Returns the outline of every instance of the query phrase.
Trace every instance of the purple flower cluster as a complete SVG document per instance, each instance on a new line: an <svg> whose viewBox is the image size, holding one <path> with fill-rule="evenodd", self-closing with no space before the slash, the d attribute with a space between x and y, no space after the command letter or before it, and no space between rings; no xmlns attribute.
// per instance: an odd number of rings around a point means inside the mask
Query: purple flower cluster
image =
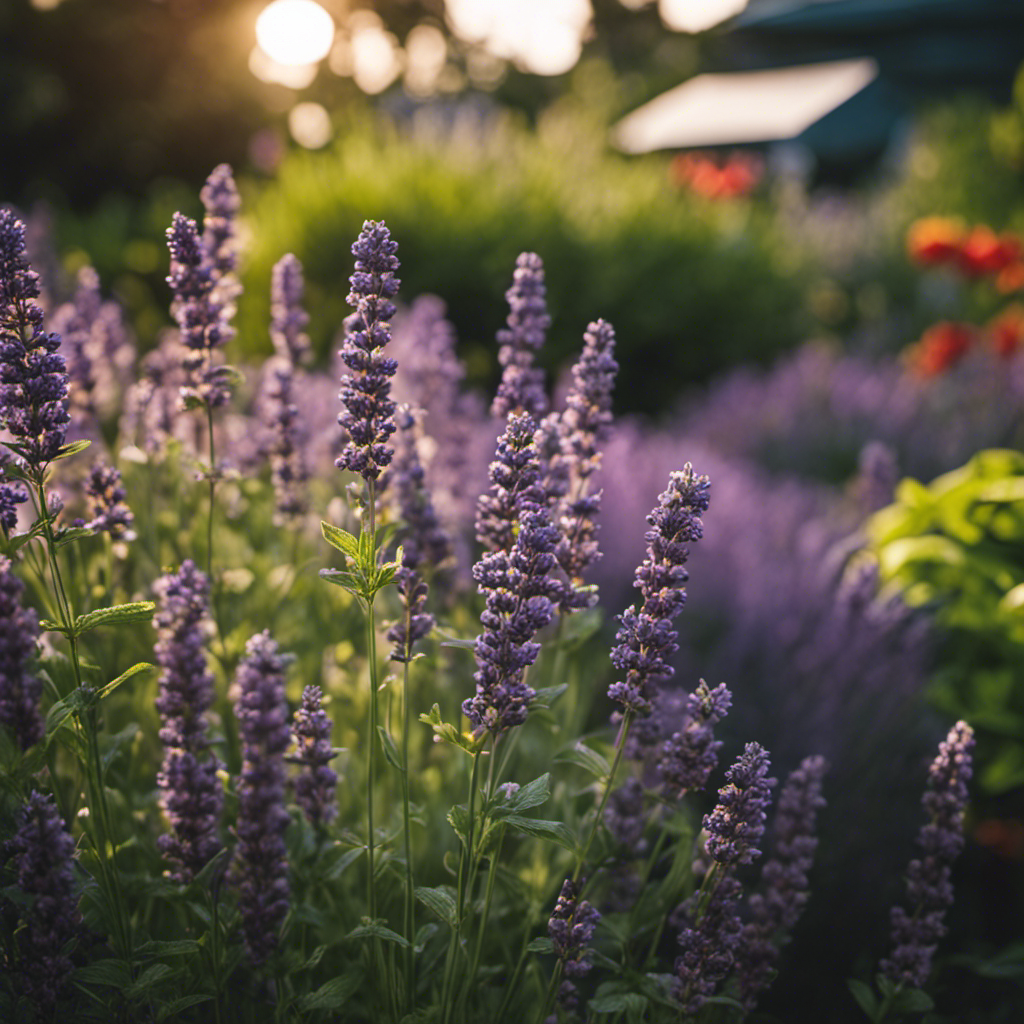
<svg viewBox="0 0 1024 1024"><path fill-rule="evenodd" d="M231 276L235 269L237 260L235 219L240 208L240 198L233 178L232 169L228 164L219 164L209 175L200 193L205 212L202 243L218 288L233 299L237 293L238 286Z"/></svg>
<svg viewBox="0 0 1024 1024"><path fill-rule="evenodd" d="M489 467L490 489L478 498L475 528L477 539L486 550L497 552L511 550L514 543L517 522L523 507L539 508L547 506L546 496L540 482L541 476L539 453L535 440L536 429L534 419L527 414L510 414L505 432L498 440L495 459Z"/></svg>
<svg viewBox="0 0 1024 1024"><path fill-rule="evenodd" d="M42 683L33 670L39 628L37 614L33 609L21 607L24 585L13 572L10 560L0 555L0 725L7 727L22 750L26 750L42 738L44 731L39 705L42 694Z"/></svg>
<svg viewBox="0 0 1024 1024"><path fill-rule="evenodd" d="M732 874L737 866L750 863L761 854L758 845L762 834L774 779L766 778L769 767L768 753L758 743L748 743L743 753L725 775L729 783L719 790L719 802L703 822L707 835L706 847L715 864L705 877L705 886L711 886L710 895L704 894L704 886L681 907L685 926L677 938L681 952L676 961L676 995L687 1013L695 1013L733 969L743 933L737 906L742 887Z"/></svg>
<svg viewBox="0 0 1024 1024"><path fill-rule="evenodd" d="M319 687L307 686L303 691L301 704L294 717L293 730L296 753L287 760L302 766L302 770L295 782L295 797L307 818L315 827L330 822L336 814L335 791L338 776L328 765L335 755L331 745L332 722L322 707L322 693Z"/></svg>
<svg viewBox="0 0 1024 1024"><path fill-rule="evenodd" d="M68 421L68 381L64 357L59 353L60 336L43 330L43 309L32 300L39 296L39 276L31 270L25 252L25 227L9 209L0 209L0 422L16 440L18 453L31 469L41 469L56 457L64 442Z"/></svg>
<svg viewBox="0 0 1024 1024"><path fill-rule="evenodd" d="M98 461L93 467L85 486L86 495L88 499L90 520L87 525L93 530L109 533L114 540L132 540L135 535L132 529L135 517L125 501L126 493L121 481L121 474L117 469Z"/></svg>
<svg viewBox="0 0 1024 1024"><path fill-rule="evenodd" d="M154 620L158 633L155 656L161 670L156 708L162 719L160 737L165 749L163 764L157 778L162 806L173 831L158 840L162 852L177 865L173 875L176 881L187 882L222 848L218 833L224 794L216 774L221 766L216 757L204 757L210 744L205 714L214 700L214 682L204 657L202 629L207 616L209 582L190 559L185 561L178 572L162 576L153 586L161 603Z"/></svg>
<svg viewBox="0 0 1024 1024"><path fill-rule="evenodd" d="M748 1009L753 1009L759 994L770 984L779 958L779 944L786 940L798 920L809 897L808 877L817 847L816 826L817 813L826 803L821 794L823 777L827 769L826 760L818 755L807 758L788 776L780 794L774 823L772 853L763 870L764 891L749 898L750 921L744 926L738 960L739 997Z"/></svg>
<svg viewBox="0 0 1024 1024"><path fill-rule="evenodd" d="M256 966L266 963L278 946L278 932L289 905L288 866L284 834L291 820L285 806L285 779L284 756L291 742L285 689L285 671L289 659L279 653L276 643L266 630L248 640L245 656L237 669L234 698L242 746L243 765L238 790L237 846L229 880L239 890L239 908L248 956Z"/></svg>
<svg viewBox="0 0 1024 1024"><path fill-rule="evenodd" d="M270 335L275 351L279 356L286 357L293 366L298 366L304 362L310 351L310 342L305 330L310 319L303 306L305 286L302 263L292 254L286 254L273 266L271 281L271 318Z"/></svg>
<svg viewBox="0 0 1024 1024"><path fill-rule="evenodd" d="M909 914L900 906L893 907L891 914L893 952L879 964L882 973L895 983L921 988L927 980L938 941L945 933L944 916L953 901L953 890L950 879L952 866L963 846L963 818L968 796L967 784L972 774L973 729L960 720L950 731L931 767L922 805L930 820L920 831L918 840L923 856L910 862L907 873L907 892L913 908Z"/></svg>
<svg viewBox="0 0 1024 1024"><path fill-rule="evenodd" d="M516 507L518 530L510 549L486 552L472 570L480 593L486 597L486 607L480 619L486 630L476 638L476 694L461 705L477 733L486 729L496 736L511 727L523 724L535 691L524 682L525 670L535 662L541 646L532 640L536 633L550 622L565 586L555 574L559 569L553 552L559 536L545 505L534 503L527 488L519 492ZM524 479L535 478L538 473L533 423L530 416L510 416L507 430L498 447L504 446ZM492 464L492 481L497 489L500 480L507 480L510 466L500 460Z"/></svg>
<svg viewBox="0 0 1024 1024"><path fill-rule="evenodd" d="M589 972L591 965L588 959L588 948L601 915L588 901L579 899L579 887L570 879L566 878L548 924L548 934L553 944L555 956L561 961L566 978L559 991L559 1003L567 1010L576 1009L577 999L575 986L570 979L579 979Z"/></svg>
<svg viewBox="0 0 1024 1024"><path fill-rule="evenodd" d="M535 353L543 346L551 320L547 310L543 262L536 253L524 252L517 258L512 287L505 293L510 309L506 327L497 333L502 378L491 408L491 415L504 420L510 413L526 412L538 421L544 416L548 405L544 387L544 372L533 365Z"/></svg>
<svg viewBox="0 0 1024 1024"><path fill-rule="evenodd" d="M596 595L581 595L576 588L583 583L585 570L600 557L596 536L598 531L596 520L601 504L601 493L590 493L590 479L601 465L601 453L598 446L606 439L612 419L611 405L612 391L618 367L613 355L615 339L613 327L602 319L588 325L583 351L572 371L572 383L566 401L566 408L555 424L548 425L552 417L546 417L542 432L556 433L560 450L555 460L564 464L567 485L564 496L556 505L556 519L562 535L556 551L559 562L573 586L568 607L563 604L563 612L596 601Z"/></svg>
<svg viewBox="0 0 1024 1024"><path fill-rule="evenodd" d="M680 800L687 791L702 791L717 763L722 742L714 739L713 727L727 714L732 702L732 696L724 682L712 689L701 679L697 688L687 699L687 716L683 728L664 741L657 769L662 781L664 792L669 799Z"/></svg>
<svg viewBox="0 0 1024 1024"><path fill-rule="evenodd" d="M346 336L339 354L350 372L342 376L340 398L346 409L337 419L350 438L336 462L337 467L359 474L367 481L375 480L390 463L394 452L386 444L396 428L392 416L396 405L390 397L390 382L397 368L396 360L382 354L383 347L390 341L390 320L396 311L391 299L396 295L400 282L394 275L399 266L397 246L383 222L366 221L351 251L356 258L355 271L350 277L351 290L346 300L357 310L345 320Z"/></svg>
<svg viewBox="0 0 1024 1024"><path fill-rule="evenodd" d="M0 448L0 528L8 535L14 530L17 524L17 505L25 503L28 499L28 495L20 481L9 479L3 471L13 457L5 450Z"/></svg>
<svg viewBox="0 0 1024 1024"><path fill-rule="evenodd" d="M686 544L700 539L704 533L701 515L708 508L710 484L706 476L695 476L688 462L682 471L671 473L668 488L659 497L659 503L646 519L652 528L644 535L648 545L648 556L636 570L634 586L640 589L644 601L639 613L633 605L619 617L621 627L616 635L617 645L610 654L615 668L626 674L625 679L610 685L608 696L628 710L649 715L657 685L671 678L674 672L668 660L677 649L677 634L671 624L685 603L688 574L685 565L689 552Z"/></svg>
<svg viewBox="0 0 1024 1024"><path fill-rule="evenodd" d="M53 799L34 790L18 813L17 830L6 846L12 859L17 886L31 901L23 911L24 926L16 932L18 954L15 969L17 986L38 1008L42 1017L49 1019L69 979L73 965L65 950L79 929L79 916L74 895L73 862L75 842L65 829Z"/></svg>

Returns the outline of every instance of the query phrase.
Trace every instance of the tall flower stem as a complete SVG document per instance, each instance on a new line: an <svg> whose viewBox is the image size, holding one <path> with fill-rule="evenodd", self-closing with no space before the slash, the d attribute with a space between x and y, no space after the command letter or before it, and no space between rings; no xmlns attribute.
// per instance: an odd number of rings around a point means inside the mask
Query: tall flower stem
<svg viewBox="0 0 1024 1024"><path fill-rule="evenodd" d="M402 776L404 849L406 864L406 885L404 915L404 934L408 942L406 953L407 1013L413 1013L415 1001L415 894L412 860L409 770L410 698L409 693L411 650L411 606L406 606L406 658L403 668L403 697L402 758L403 771Z"/></svg>
<svg viewBox="0 0 1024 1024"><path fill-rule="evenodd" d="M206 406L208 432L209 472L209 504L207 524L207 576L210 582L210 598L214 621L221 648L222 657L226 662L227 654L224 628L221 620L219 590L213 571L215 500L217 478L213 414L213 406L207 401Z"/></svg>

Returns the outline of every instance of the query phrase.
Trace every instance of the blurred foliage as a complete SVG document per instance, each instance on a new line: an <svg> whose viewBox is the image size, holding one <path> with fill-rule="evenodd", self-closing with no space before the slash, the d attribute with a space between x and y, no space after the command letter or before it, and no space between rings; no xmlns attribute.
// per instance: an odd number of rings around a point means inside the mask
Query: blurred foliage
<svg viewBox="0 0 1024 1024"><path fill-rule="evenodd" d="M347 312L347 281L338 274L364 219L385 219L399 244L403 299L431 291L445 297L474 378L497 376L495 333L508 315L503 298L519 251L534 250L544 258L553 326L542 359L553 369L570 360L589 321L603 316L615 326L624 360L618 391L623 407L653 410L664 407L686 382L704 378L742 359L765 360L800 341L809 325L802 301L803 269L775 227L769 210L744 200L723 206L678 194L670 184L664 159L628 160L605 152L602 131L572 103L555 105L540 121L535 135L510 118L479 117L463 108L448 119L424 111L406 131L354 122L331 152L292 154L249 209L250 220L260 228L244 276L248 300L241 310L241 341L248 353L270 351L266 331L270 269L284 252L294 252L305 265L313 341L322 355Z"/></svg>
<svg viewBox="0 0 1024 1024"><path fill-rule="evenodd" d="M869 520L868 531L879 560L882 578L902 588L909 603L934 607L944 638L940 668L933 679L932 697L944 712L967 719L978 733L977 780L990 795L1024 787L1024 453L1005 448L980 451L964 467L943 475L927 486L911 478L901 482L895 503Z"/></svg>

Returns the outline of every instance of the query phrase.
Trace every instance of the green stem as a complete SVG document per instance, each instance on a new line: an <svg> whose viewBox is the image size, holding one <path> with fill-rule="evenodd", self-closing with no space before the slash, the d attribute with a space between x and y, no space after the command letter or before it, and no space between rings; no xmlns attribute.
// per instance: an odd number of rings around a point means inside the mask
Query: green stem
<svg viewBox="0 0 1024 1024"><path fill-rule="evenodd" d="M376 646L375 623L373 600L365 604L367 628L367 645L370 681L369 731L367 751L368 762L367 769L368 874L367 879L367 903L369 916L372 920L376 919L376 897L374 879L374 862L375 848L374 825L374 793L376 782L376 754L378 718Z"/></svg>
<svg viewBox="0 0 1024 1024"><path fill-rule="evenodd" d="M415 953L414 949L415 929L415 904L411 841L410 785L409 779L410 763L409 759L410 703L409 692L411 645L411 606L406 607L406 658L403 669L403 684L402 773L404 848L406 864L406 886L404 934L409 944L406 950L407 1012L413 1013L415 1001Z"/></svg>

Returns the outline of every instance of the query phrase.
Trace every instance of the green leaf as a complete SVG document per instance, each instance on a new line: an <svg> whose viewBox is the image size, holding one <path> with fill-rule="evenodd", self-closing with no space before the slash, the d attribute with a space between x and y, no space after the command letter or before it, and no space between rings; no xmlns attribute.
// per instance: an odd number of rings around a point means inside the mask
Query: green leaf
<svg viewBox="0 0 1024 1024"><path fill-rule="evenodd" d="M59 530L55 538L55 545L58 549L76 541L87 537L91 537L95 535L95 531L87 527L72 527Z"/></svg>
<svg viewBox="0 0 1024 1024"><path fill-rule="evenodd" d="M551 707L556 700L568 689L568 684L562 684L555 686L542 688L536 691L533 699L530 703L530 709Z"/></svg>
<svg viewBox="0 0 1024 1024"><path fill-rule="evenodd" d="M408 941L402 936L383 925L375 922L359 926L349 932L346 938L379 938L385 941L397 943L405 948L409 945Z"/></svg>
<svg viewBox="0 0 1024 1024"><path fill-rule="evenodd" d="M404 773L405 769L402 763L400 754L394 740L384 727L378 725L377 728L381 744L386 760L395 768Z"/></svg>
<svg viewBox="0 0 1024 1024"><path fill-rule="evenodd" d="M468 827L468 813L465 805L457 805L452 807L445 819L450 823L463 845L467 845Z"/></svg>
<svg viewBox="0 0 1024 1024"><path fill-rule="evenodd" d="M71 457L87 449L91 444L90 440L82 439L63 444L52 461L55 461Z"/></svg>
<svg viewBox="0 0 1024 1024"><path fill-rule="evenodd" d="M443 741L456 746L470 754L475 754L481 750L486 740L486 732L477 739L459 733L453 725L444 722L441 718L439 704L434 703L429 714L422 714L418 717L420 721L431 726L433 730Z"/></svg>
<svg viewBox="0 0 1024 1024"><path fill-rule="evenodd" d="M161 1002L157 1012L157 1021L163 1021L174 1016L184 1009L212 1000L213 996L202 994L193 994L183 996L166 1003Z"/></svg>
<svg viewBox="0 0 1024 1024"><path fill-rule="evenodd" d="M357 561L359 554L359 543L356 537L347 531L321 520L321 531L324 538L329 544L352 559Z"/></svg>
<svg viewBox="0 0 1024 1024"><path fill-rule="evenodd" d="M564 823L560 822L529 818L514 814L502 819L506 824L517 832L548 840L562 846L573 853L577 853L577 846L574 834Z"/></svg>
<svg viewBox="0 0 1024 1024"><path fill-rule="evenodd" d="M151 940L138 947L134 952L139 956L172 956L191 955L199 952L201 948L200 944L193 940Z"/></svg>
<svg viewBox="0 0 1024 1024"><path fill-rule="evenodd" d="M141 672L149 670L156 667L149 663L141 662L132 666L98 691L98 694L101 699L106 697L123 684Z"/></svg>
<svg viewBox="0 0 1024 1024"><path fill-rule="evenodd" d="M80 616L76 619L75 626L76 635L81 635L90 630L98 627L150 620L156 608L155 603L150 601L128 603L107 608L98 609Z"/></svg>
<svg viewBox="0 0 1024 1024"><path fill-rule="evenodd" d="M869 1020L876 1021L879 1008L876 994L870 986L864 982L856 979L848 979L847 984L850 991L856 1001Z"/></svg>
<svg viewBox="0 0 1024 1024"><path fill-rule="evenodd" d="M514 814L540 805L546 802L550 796L550 773L545 774L520 788L506 803L496 810L507 811Z"/></svg>
<svg viewBox="0 0 1024 1024"><path fill-rule="evenodd" d="M638 1013L642 1014L648 1004L647 997L638 993L629 992L627 993L618 993L596 996L590 1000L588 1005L590 1010L597 1013L611 1013L626 1012L633 1015Z"/></svg>
<svg viewBox="0 0 1024 1024"><path fill-rule="evenodd" d="M444 921L454 928L456 924L457 912L456 899L451 888L446 886L439 886L434 888L420 887L415 888L415 897Z"/></svg>
<svg viewBox="0 0 1024 1024"><path fill-rule="evenodd" d="M310 970L316 967L330 947L327 943L316 947L316 948L306 961L299 967L299 970Z"/></svg>
<svg viewBox="0 0 1024 1024"><path fill-rule="evenodd" d="M571 763L583 768L597 778L607 778L611 772L611 768L606 758L593 749L588 747L579 740L575 745L560 752L555 758L555 763Z"/></svg>
<svg viewBox="0 0 1024 1024"><path fill-rule="evenodd" d="M551 939L547 937L540 937L531 941L527 947L527 951L536 953L549 954L554 951L553 943Z"/></svg>
<svg viewBox="0 0 1024 1024"><path fill-rule="evenodd" d="M125 995L131 1000L144 994L162 980L176 973L170 965L163 963L156 963L146 968L135 982L125 989Z"/></svg>
<svg viewBox="0 0 1024 1024"><path fill-rule="evenodd" d="M105 985L115 987L121 990L127 989L132 983L130 966L127 961L116 959L104 959L85 966L77 970L74 975L74 980L79 983Z"/></svg>
<svg viewBox="0 0 1024 1024"><path fill-rule="evenodd" d="M341 1008L357 990L362 979L362 974L354 972L350 972L330 980L316 990L301 997L298 1002L299 1008L304 1011L320 1009L332 1010Z"/></svg>
<svg viewBox="0 0 1024 1024"><path fill-rule="evenodd" d="M895 997L894 1008L897 1013L926 1013L934 1008L934 1002L926 992L918 988L902 989Z"/></svg>

